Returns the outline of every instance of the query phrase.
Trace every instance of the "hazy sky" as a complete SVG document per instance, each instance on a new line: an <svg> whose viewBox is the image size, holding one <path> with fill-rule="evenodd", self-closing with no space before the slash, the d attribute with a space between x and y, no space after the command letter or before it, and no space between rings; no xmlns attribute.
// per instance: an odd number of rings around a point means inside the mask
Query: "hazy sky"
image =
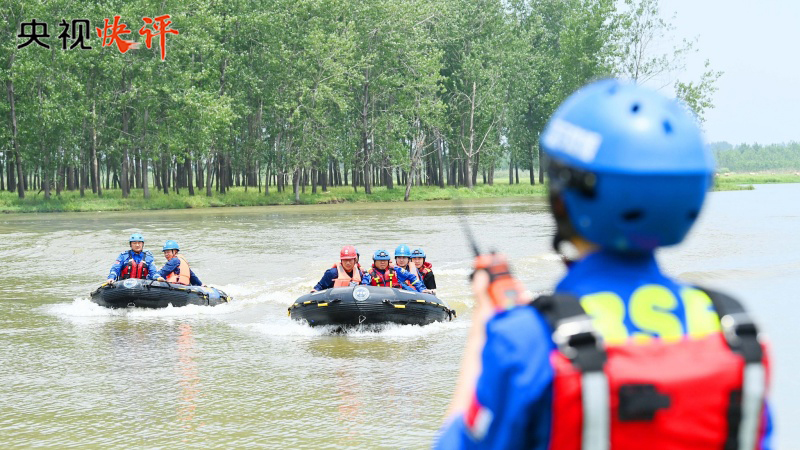
<svg viewBox="0 0 800 450"><path fill-rule="evenodd" d="M703 60L710 59L712 68L725 72L716 85L719 89L714 97L715 108L707 112L705 126L707 138L710 142L727 141L734 144L759 142L763 144L793 141L800 141L800 0L659 0L661 12L665 18L677 13L674 20L676 39L698 37L697 47L700 51L690 56L686 71L676 75L681 80L699 80L703 70Z"/></svg>

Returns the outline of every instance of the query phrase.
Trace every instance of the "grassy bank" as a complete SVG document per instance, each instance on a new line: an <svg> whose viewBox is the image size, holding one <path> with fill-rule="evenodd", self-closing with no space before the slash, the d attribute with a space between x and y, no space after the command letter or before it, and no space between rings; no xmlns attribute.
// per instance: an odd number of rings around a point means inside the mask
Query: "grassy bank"
<svg viewBox="0 0 800 450"><path fill-rule="evenodd" d="M225 194L213 193L213 197L206 197L204 192L189 197L187 190L183 189L180 195L151 191L151 199L144 199L141 190L133 190L129 198L123 200L120 189L104 191L102 199L88 191L82 199L77 192L62 192L60 197L53 195L50 200L43 200L43 193L27 192L25 199L20 200L15 193L0 192L0 212L8 213L21 212L60 212L145 210L243 206L288 205L294 204L294 196L290 190L282 193L276 193L273 188L268 196L258 192L258 188L249 188L247 193L243 187L234 187ZM443 200L461 198L509 197L544 195L545 189L542 185L531 186L527 184L512 185L504 184L496 184L495 186L479 185L473 190L462 188L447 187L443 189L425 186L412 188L410 201ZM326 192L311 193L311 189L307 186L305 194L300 193L300 204L362 203L367 202L402 202L404 195L404 186L389 190L384 187L374 187L372 195L366 195L361 187L357 193L350 187L332 187Z"/></svg>
<svg viewBox="0 0 800 450"><path fill-rule="evenodd" d="M294 203L294 197L290 190L279 194L273 189L268 196L256 189L232 188L228 193L221 195L215 192L212 197L206 197L203 192L191 197L186 189L182 190L180 195L151 191L151 199L144 200L141 190L134 190L129 198L123 200L120 190L104 191L103 197L98 197L88 190L82 199L77 192L62 192L61 196L53 196L47 201L43 199L43 194L29 191L23 200L18 199L17 194L5 191L0 192L0 212L9 213L22 212L107 211L174 209L239 206L289 205ZM464 188L413 187L410 197L411 201L445 200L461 198L472 198L541 196L546 193L543 185L497 183L493 186L479 185L472 190ZM399 186L390 191L384 187L373 188L373 194L367 196L361 187L357 193L350 187L334 187L323 193L312 194L307 186L306 193L300 195L300 204L314 204L380 202L403 202L404 188ZM753 184L779 183L800 183L800 174L727 174L718 176L715 181L715 190L753 189Z"/></svg>

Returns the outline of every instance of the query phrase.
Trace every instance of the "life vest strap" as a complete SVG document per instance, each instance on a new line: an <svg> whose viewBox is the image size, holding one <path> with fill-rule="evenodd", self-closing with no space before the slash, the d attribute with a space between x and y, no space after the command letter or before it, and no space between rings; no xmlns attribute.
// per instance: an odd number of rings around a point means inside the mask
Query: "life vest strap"
<svg viewBox="0 0 800 450"><path fill-rule="evenodd" d="M544 316L553 331L552 337L559 349L581 372L581 391L583 407L583 424L581 446L582 450L608 450L610 440L610 401L609 384L604 368L607 356L602 344L602 338L593 325L591 317L586 314L576 296L557 293L549 296L540 296L531 303Z"/></svg>
<svg viewBox="0 0 800 450"><path fill-rule="evenodd" d="M720 318L720 324L725 338L731 350L741 355L745 361L742 390L739 399L732 399L729 415L729 431L725 448L733 448L750 449L755 448L760 434L760 420L766 392L766 370L763 363L763 349L758 339L758 328L750 316L739 302L726 294L708 289L700 288L708 295Z"/></svg>

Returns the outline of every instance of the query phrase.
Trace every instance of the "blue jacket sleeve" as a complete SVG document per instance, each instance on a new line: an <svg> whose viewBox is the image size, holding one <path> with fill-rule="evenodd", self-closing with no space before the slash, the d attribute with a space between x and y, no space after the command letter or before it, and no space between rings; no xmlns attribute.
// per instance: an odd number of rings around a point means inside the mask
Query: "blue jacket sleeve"
<svg viewBox="0 0 800 450"><path fill-rule="evenodd" d="M332 288L334 284L334 279L338 276L338 272L336 268L332 268L325 271L322 277L318 283L314 286L313 290L319 291Z"/></svg>
<svg viewBox="0 0 800 450"><path fill-rule="evenodd" d="M520 448L547 449L551 424L551 405L553 370L549 361L549 355L553 345L549 335L549 328L539 314L531 307L519 307L497 315L487 323L487 337L482 356L482 372L478 380L473 404L468 415L459 415L450 420L441 431L434 448Z"/></svg>
<svg viewBox="0 0 800 450"><path fill-rule="evenodd" d="M371 282L371 276L368 271L362 271L361 274L361 284L364 285L369 285Z"/></svg>
<svg viewBox="0 0 800 450"><path fill-rule="evenodd" d="M153 278L161 277L166 279L168 275L175 271L175 269L179 266L180 262L176 257L172 259L168 260L160 270L156 272L156 274Z"/></svg>
<svg viewBox="0 0 800 450"><path fill-rule="evenodd" d="M192 270L190 268L190 285L195 286L202 286L203 283L200 280Z"/></svg>
<svg viewBox="0 0 800 450"><path fill-rule="evenodd" d="M424 284L413 274L397 266L395 269L398 275L398 279L401 283L401 288L408 290L416 290L417 292L421 292L426 289ZM413 288L408 286L405 281L408 281L412 284Z"/></svg>
<svg viewBox="0 0 800 450"><path fill-rule="evenodd" d="M122 268L127 262L129 258L129 252L122 252L117 258L111 268L107 278L118 279Z"/></svg>

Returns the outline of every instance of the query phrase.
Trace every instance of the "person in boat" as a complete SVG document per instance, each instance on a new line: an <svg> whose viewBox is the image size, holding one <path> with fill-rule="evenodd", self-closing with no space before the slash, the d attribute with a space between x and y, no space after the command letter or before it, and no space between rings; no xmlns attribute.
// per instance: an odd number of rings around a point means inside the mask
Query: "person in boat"
<svg viewBox="0 0 800 450"><path fill-rule="evenodd" d="M340 250L340 261L331 268L325 271L321 279L314 287L311 293L336 287L344 287L360 285L364 274L358 262L358 252L353 246L347 245Z"/></svg>
<svg viewBox="0 0 800 450"><path fill-rule="evenodd" d="M179 254L180 249L178 243L173 240L167 240L164 245L162 250L167 261L162 267L153 277L158 281L165 281L169 283L197 286L204 286L200 280L190 268L189 264L183 256Z"/></svg>
<svg viewBox="0 0 800 450"><path fill-rule="evenodd" d="M508 279L491 281L487 270L504 270L504 265L477 260L485 269L474 272L472 287L476 303L457 386L444 427L438 435L436 448L596 448L600 449L679 448L770 448L772 422L767 400L767 352L759 341L758 329L740 304L731 297L673 279L662 273L655 257L655 249L680 243L694 223L714 176L714 160L694 117L681 104L647 88L614 80L603 80L587 85L570 96L556 111L540 136L540 147L547 157L549 199L556 226L554 249L559 254L561 244L570 243L579 255L573 262L566 259L567 273L555 288L555 293L532 301L518 288L506 289Z"/></svg>
<svg viewBox="0 0 800 450"><path fill-rule="evenodd" d="M432 270L432 264L426 261L426 254L422 248L416 248L411 253L411 259L413 266L417 269L418 276L426 287L428 289L435 295L436 283L434 274Z"/></svg>
<svg viewBox="0 0 800 450"><path fill-rule="evenodd" d="M394 256L394 265L403 269L407 271L415 276L421 280L419 274L415 265L411 264L411 248L403 243L396 248Z"/></svg>
<svg viewBox="0 0 800 450"><path fill-rule="evenodd" d="M424 285L417 277L405 270L395 266L390 268L390 258L389 253L385 250L377 250L373 256L373 266L363 275L362 284L374 286L389 287L420 292L425 292L426 290Z"/></svg>
<svg viewBox="0 0 800 450"><path fill-rule="evenodd" d="M144 245L144 239L141 233L133 233L129 239L129 243L130 249L120 254L115 261L110 270L107 281L109 283L116 281L118 279L136 278L141 279L148 279L151 274L157 271L152 253L143 249Z"/></svg>

